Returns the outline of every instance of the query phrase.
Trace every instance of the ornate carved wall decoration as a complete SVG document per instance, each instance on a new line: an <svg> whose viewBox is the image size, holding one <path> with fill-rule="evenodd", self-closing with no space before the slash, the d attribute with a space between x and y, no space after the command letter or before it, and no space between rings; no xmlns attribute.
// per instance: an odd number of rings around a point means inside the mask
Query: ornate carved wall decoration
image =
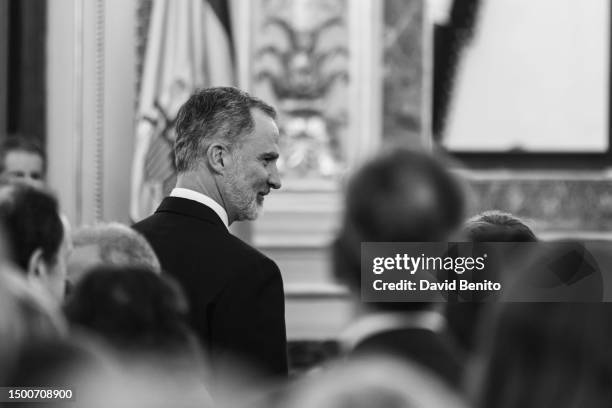
<svg viewBox="0 0 612 408"><path fill-rule="evenodd" d="M510 212L531 221L537 232L574 234L588 232L606 233L612 229L612 183L607 176L592 173L579 176L562 173L550 173L528 177L523 174L489 175L485 177L467 177L473 193L473 210L471 215L485 210L496 209Z"/></svg>
<svg viewBox="0 0 612 408"><path fill-rule="evenodd" d="M254 8L255 12L253 43L254 74L253 89L255 94L273 103L279 110L279 123L282 135L281 144L282 155L279 165L285 177L333 178L341 173L345 165L344 147L347 142L348 72L348 33L346 20L347 0L298 0L290 2L279 0L261 0Z"/></svg>
<svg viewBox="0 0 612 408"><path fill-rule="evenodd" d="M424 67L422 62L424 58L423 40L424 24L424 3L420 1L406 0L385 0L383 14L383 95L382 99L383 105L382 137L385 141L404 142L414 142L419 141L427 121L424 117L424 112L429 112L430 106L424 111Z"/></svg>

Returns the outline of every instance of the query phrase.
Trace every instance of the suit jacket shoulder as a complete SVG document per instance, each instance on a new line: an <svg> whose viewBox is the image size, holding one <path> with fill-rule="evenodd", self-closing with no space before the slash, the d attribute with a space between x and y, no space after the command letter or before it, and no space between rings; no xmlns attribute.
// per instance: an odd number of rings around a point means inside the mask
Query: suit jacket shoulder
<svg viewBox="0 0 612 408"><path fill-rule="evenodd" d="M272 374L287 375L286 339L284 315L284 295L282 277L276 264L261 252L231 234L213 210L197 202L181 198L169 197L164 200L155 214L132 226L147 238L158 256L163 269L180 282L190 302L192 325L209 350L213 362L227 356L236 355Z"/></svg>

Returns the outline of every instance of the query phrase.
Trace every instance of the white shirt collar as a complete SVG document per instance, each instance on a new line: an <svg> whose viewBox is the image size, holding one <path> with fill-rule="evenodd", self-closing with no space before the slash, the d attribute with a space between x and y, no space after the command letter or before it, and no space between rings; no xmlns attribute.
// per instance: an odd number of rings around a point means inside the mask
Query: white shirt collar
<svg viewBox="0 0 612 408"><path fill-rule="evenodd" d="M177 197L195 201L207 206L213 210L219 217L222 221L225 226L229 229L229 224L228 217L227 213L223 207L214 200L208 196L199 192L190 189L182 188L177 187L172 190L170 194L171 197Z"/></svg>

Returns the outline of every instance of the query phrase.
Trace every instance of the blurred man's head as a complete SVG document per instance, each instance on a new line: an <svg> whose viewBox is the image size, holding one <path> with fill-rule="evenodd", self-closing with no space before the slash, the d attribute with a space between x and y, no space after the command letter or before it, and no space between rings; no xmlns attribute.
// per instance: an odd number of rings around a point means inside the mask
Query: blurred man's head
<svg viewBox="0 0 612 408"><path fill-rule="evenodd" d="M34 141L28 138L14 136L6 139L0 146L0 175L7 180L21 180L35 185L40 187L45 184L46 174L46 156L44 150Z"/></svg>
<svg viewBox="0 0 612 408"><path fill-rule="evenodd" d="M447 240L461 223L464 209L464 194L460 185L438 160L429 155L403 149L397 149L381 155L367 163L353 175L349 182L345 200L345 214L342 228L333 248L334 270L337 278L359 292L361 277L360 259L361 242L434 242Z"/></svg>
<svg viewBox="0 0 612 408"><path fill-rule="evenodd" d="M118 266L130 266L147 268L156 273L161 273L161 266L153 250L144 237L131 228L119 223L107 223L91 226L84 226L75 231L73 235L73 249L68 260L68 277L72 283L76 283L86 270L97 264L104 264Z"/></svg>
<svg viewBox="0 0 612 408"><path fill-rule="evenodd" d="M279 131L275 121L276 113L274 109L263 101L235 88L224 87L205 89L195 92L180 109L176 124L177 139L175 145L175 155L179 181L178 186L189 177L194 178L186 186L191 187L205 184L209 184L208 190L215 190L212 195L225 208L230 222L242 220L252 220L256 218L263 204L264 197L273 189L279 189L281 184L276 162L279 156Z"/></svg>
<svg viewBox="0 0 612 408"><path fill-rule="evenodd" d="M468 220L463 227L463 234L469 242L485 243L496 242L517 243L538 242L537 238L531 229L520 219L512 214L496 210L489 210L481 213ZM470 353L476 351L476 336L480 320L488 304L479 302L471 302L455 303L447 302L446 307L446 317L449 330L454 336L460 346ZM489 266L487 270L487 278L492 281L502 280L501 271L506 270L513 274L520 272L509 265L513 265L513 260L519 259L513 251L506 249L501 256L503 268ZM460 278L464 280L481 279L474 275L466 274Z"/></svg>
<svg viewBox="0 0 612 408"><path fill-rule="evenodd" d="M464 227L464 231L467 238L473 242L538 242L537 238L531 229L519 218L509 213L494 210L481 213L467 221Z"/></svg>
<svg viewBox="0 0 612 408"><path fill-rule="evenodd" d="M50 193L25 183L16 183L0 186L0 219L4 226L8 245L11 251L13 262L24 271L27 277L40 283L58 300L62 299L65 291L66 261L69 249L69 241L58 211L58 203L54 196Z"/></svg>
<svg viewBox="0 0 612 408"><path fill-rule="evenodd" d="M462 220L464 207L464 199L462 190L453 176L435 159L431 155L408 150L399 149L387 152L367 163L353 175L349 182L346 195L345 227L353 229L355 233L371 241L392 241L417 242L445 240L459 225Z"/></svg>

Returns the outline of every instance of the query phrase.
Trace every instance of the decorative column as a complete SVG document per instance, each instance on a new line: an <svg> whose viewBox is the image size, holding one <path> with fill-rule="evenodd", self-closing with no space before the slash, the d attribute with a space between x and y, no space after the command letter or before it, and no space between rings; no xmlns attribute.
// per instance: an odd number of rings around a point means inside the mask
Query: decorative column
<svg viewBox="0 0 612 408"><path fill-rule="evenodd" d="M63 211L74 225L106 220L128 221L129 195L129 179L134 130L136 27L136 0L66 0L48 2L47 75L47 148L49 160L49 183L58 194Z"/></svg>

